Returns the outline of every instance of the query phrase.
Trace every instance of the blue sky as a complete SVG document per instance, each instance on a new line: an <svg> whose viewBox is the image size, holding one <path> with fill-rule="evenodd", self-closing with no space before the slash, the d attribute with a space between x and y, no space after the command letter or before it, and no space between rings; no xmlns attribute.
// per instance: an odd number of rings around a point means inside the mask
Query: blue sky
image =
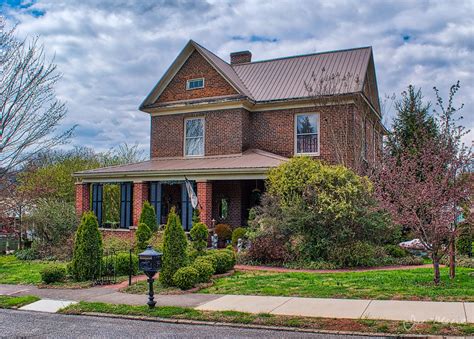
<svg viewBox="0 0 474 339"><path fill-rule="evenodd" d="M139 111L138 106L190 38L227 60L232 51L251 50L254 60L373 45L380 96L399 94L410 84L421 87L427 100L433 99L433 86L437 86L445 97L450 86L460 79L462 85L456 102L465 104L463 111L464 125L474 130L474 115L472 111L474 103L474 1L344 1L340 0L320 1L271 0L267 1L170 1L86 0L76 1L40 0L34 1L0 0L0 9L11 25L16 24L19 36L39 36L50 56L54 56L63 77L57 88L58 97L67 102L69 114L63 125L80 124L71 144L89 146L99 150L104 150L126 141L139 144L148 151L150 125L148 115ZM390 126L393 110L388 110L384 118L386 125ZM468 143L472 143L474 131L464 139Z"/></svg>

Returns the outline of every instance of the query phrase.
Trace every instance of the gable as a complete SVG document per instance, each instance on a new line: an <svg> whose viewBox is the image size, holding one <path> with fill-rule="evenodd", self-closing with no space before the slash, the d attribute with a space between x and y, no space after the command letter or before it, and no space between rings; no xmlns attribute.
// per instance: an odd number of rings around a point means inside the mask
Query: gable
<svg viewBox="0 0 474 339"><path fill-rule="evenodd" d="M379 97L376 79L375 68L374 64L373 57L371 57L368 64L367 69L366 75L365 75L363 91L364 94L375 109L380 113L380 108Z"/></svg>
<svg viewBox="0 0 474 339"><path fill-rule="evenodd" d="M204 58L200 53L195 50L192 53L162 92L155 103L161 103L214 97L234 95L239 93L230 85L228 81L221 76ZM204 88L189 90L186 89L186 83L188 79L204 78Z"/></svg>

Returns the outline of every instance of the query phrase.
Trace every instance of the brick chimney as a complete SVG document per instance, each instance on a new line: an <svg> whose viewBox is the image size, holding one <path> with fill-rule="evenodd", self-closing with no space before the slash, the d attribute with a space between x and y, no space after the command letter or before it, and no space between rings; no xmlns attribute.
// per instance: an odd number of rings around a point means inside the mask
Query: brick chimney
<svg viewBox="0 0 474 339"><path fill-rule="evenodd" d="M247 50L248 51L243 51L235 52L231 53L230 56L231 65L244 63L251 62L251 58L252 56L251 52Z"/></svg>

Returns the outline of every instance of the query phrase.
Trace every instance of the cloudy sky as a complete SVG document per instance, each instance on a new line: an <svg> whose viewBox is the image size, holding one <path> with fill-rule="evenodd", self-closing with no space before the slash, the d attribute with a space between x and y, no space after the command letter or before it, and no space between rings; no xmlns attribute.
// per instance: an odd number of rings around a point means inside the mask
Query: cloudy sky
<svg viewBox="0 0 474 339"><path fill-rule="evenodd" d="M69 114L63 126L79 125L71 144L90 146L98 150L105 150L122 142L137 143L148 151L150 123L148 115L137 110L138 106L190 38L227 60L230 51L251 50L254 60L363 46L373 45L380 96L394 93L398 95L409 83L421 87L427 99L433 99L433 86L437 86L445 97L452 83L461 80L461 90L457 98L457 103L464 103L464 124L474 131L474 63L474 0L460 1L371 1L343 0L313 1L278 0L260 1L121 0L40 0L34 1L0 0L0 10L10 24L16 24L19 36L39 36L49 54L54 56L63 77L57 88L58 97L67 102ZM464 140L470 143L474 139L472 131ZM389 126L393 109L384 119Z"/></svg>

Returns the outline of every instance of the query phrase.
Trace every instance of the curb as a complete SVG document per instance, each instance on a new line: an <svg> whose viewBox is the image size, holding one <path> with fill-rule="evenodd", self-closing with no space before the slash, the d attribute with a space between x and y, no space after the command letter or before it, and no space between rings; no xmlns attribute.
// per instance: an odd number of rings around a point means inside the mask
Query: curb
<svg viewBox="0 0 474 339"><path fill-rule="evenodd" d="M276 326L258 325L254 324L232 323L206 321L183 319L175 319L154 317L126 315L122 315L94 312L84 312L77 314L61 314L68 315L79 315L99 317L145 321L149 321L165 323L212 326L225 327L240 328L257 329L278 331L287 332L292 332L339 335L355 335L368 337L372 337L376 336L380 337L403 338L446 338L445 336L435 335L409 334L406 335L400 334L363 332L341 331L321 330L292 327Z"/></svg>

